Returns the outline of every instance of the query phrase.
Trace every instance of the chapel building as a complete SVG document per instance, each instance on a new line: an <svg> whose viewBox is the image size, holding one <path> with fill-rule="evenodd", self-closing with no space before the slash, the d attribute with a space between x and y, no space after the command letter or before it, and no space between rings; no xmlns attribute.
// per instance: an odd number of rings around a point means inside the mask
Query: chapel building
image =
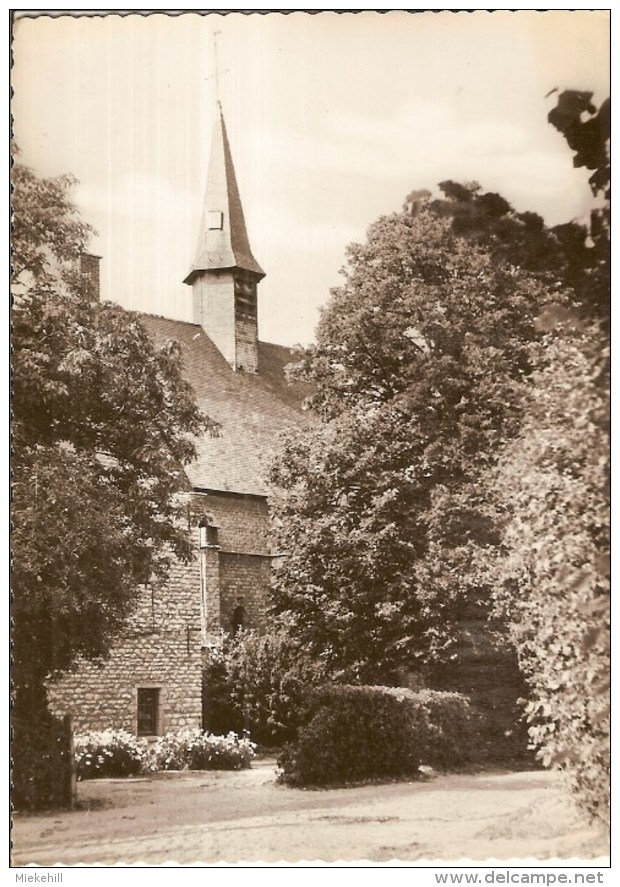
<svg viewBox="0 0 620 887"><path fill-rule="evenodd" d="M259 341L257 313L258 287L265 273L252 254L223 115L221 107L214 128L203 213L195 259L184 282L192 288L193 323L142 314L141 320L157 346L174 339L181 345L184 377L193 387L199 407L221 427L219 437L207 433L197 442L198 459L186 467L196 557L188 564L173 562L167 584L142 587L136 613L104 662L85 661L49 686L50 707L58 714L71 713L75 732L109 728L124 729L139 736L152 737L178 728L202 726L202 664L205 647L221 629L232 633L242 628L264 629L267 594L274 560L281 555L270 547L266 470L280 432L308 424L301 407L308 390L286 382L284 369L295 357L289 348ZM92 256L85 262L90 286L97 286Z"/></svg>

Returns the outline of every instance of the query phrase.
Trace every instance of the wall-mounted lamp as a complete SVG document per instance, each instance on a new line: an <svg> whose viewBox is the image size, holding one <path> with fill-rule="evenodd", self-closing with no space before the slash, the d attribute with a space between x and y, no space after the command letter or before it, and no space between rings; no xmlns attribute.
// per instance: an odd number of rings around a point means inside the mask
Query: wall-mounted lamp
<svg viewBox="0 0 620 887"><path fill-rule="evenodd" d="M212 522L212 518L209 516L204 516L199 523L199 544L201 550L218 545L218 533L219 527Z"/></svg>

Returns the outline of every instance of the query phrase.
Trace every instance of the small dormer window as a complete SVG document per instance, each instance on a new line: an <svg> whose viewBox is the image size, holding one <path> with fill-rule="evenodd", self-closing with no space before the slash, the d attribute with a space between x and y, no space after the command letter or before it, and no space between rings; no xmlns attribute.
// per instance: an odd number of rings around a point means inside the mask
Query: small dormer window
<svg viewBox="0 0 620 887"><path fill-rule="evenodd" d="M209 211L207 221L209 230L223 230L223 218L224 214L220 211Z"/></svg>

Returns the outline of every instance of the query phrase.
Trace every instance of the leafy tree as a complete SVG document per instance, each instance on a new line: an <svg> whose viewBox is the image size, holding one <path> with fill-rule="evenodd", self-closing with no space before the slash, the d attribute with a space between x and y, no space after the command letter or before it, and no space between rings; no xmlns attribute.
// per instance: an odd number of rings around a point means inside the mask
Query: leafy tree
<svg viewBox="0 0 620 887"><path fill-rule="evenodd" d="M579 285L585 296L586 303L592 306L596 317L600 317L606 330L609 322L611 274L610 261L610 226L611 222L610 203L611 198L610 167L610 99L603 101L598 109L592 102L592 93L586 91L566 90L559 94L556 106L548 113L548 120L565 138L574 155L574 167L584 167L592 172L589 181L592 192L598 199L598 204L591 210L588 234L588 260L584 265ZM570 237L566 247L571 247Z"/></svg>
<svg viewBox="0 0 620 887"><path fill-rule="evenodd" d="M591 186L604 200L593 212L590 229L592 261L584 273L583 285L589 284L601 309L599 322L586 324L575 312L548 311L539 318L540 328L554 333L537 356L535 370L524 389L524 417L520 434L504 451L488 488L488 497L496 502L502 545L488 581L495 583L497 605L509 624L530 689L527 709L531 738L545 764L562 766L570 775L579 802L592 816L605 820L609 817L609 661L610 657L609 508L609 340L605 314L609 301L609 103L605 101L597 113L589 92L563 92L549 118L576 152L575 165L592 169Z"/></svg>
<svg viewBox="0 0 620 887"><path fill-rule="evenodd" d="M405 209L415 212L421 205L430 204L434 212L452 220L453 230L460 235L485 245L498 261L512 263L550 282L557 276L576 293L573 310L585 317L607 323L609 318L610 260L610 101L606 99L598 109L592 102L592 92L566 90L558 95L557 104L548 114L548 120L565 138L574 155L574 167L584 167L592 172L588 182L599 203L591 211L588 225L573 220L548 229L542 217L532 212L518 212L498 193L484 191L477 182L462 184L447 180L438 184L445 197L433 200L427 191L412 192L406 200Z"/></svg>
<svg viewBox="0 0 620 887"><path fill-rule="evenodd" d="M477 182L471 182L464 185L447 180L438 184L445 197L432 200L431 205L434 212L451 220L453 232L484 245L500 264L509 263L527 270L543 279L551 280L559 274L565 276L568 269L575 262L585 260L574 248L569 255L554 230L547 229L541 216L532 212L517 212L505 198L494 192L485 192Z"/></svg>
<svg viewBox="0 0 620 887"><path fill-rule="evenodd" d="M529 382L529 403L519 436L506 447L493 478L495 483L489 493L497 502L499 526L503 524L502 547L493 576L499 608L509 624L530 689L527 710L531 738L545 765L561 765L569 771L581 802L591 814L606 818L609 804L609 679L610 624L609 603L608 373L606 347L597 328L567 330L547 346Z"/></svg>
<svg viewBox="0 0 620 887"><path fill-rule="evenodd" d="M254 631L240 631L234 636L223 635L217 644L212 644L205 659L203 674L203 719L209 732L226 734L231 730L238 733L248 729L251 738L260 745L269 747L280 746L295 737L311 687L321 683L324 678L319 663L309 658L300 647L299 642L280 628L259 634Z"/></svg>
<svg viewBox="0 0 620 887"><path fill-rule="evenodd" d="M194 436L209 424L195 406L191 389L182 379L179 348L173 343L156 349L136 316L110 303L98 303L82 290L74 267L91 231L80 220L70 198L71 178L41 179L18 163L13 170L13 453L13 670L15 715L30 724L46 712L45 680L52 670L68 668L78 656L102 655L132 609L140 583L164 577L170 557L190 558L190 547L184 531L183 465L194 457Z"/></svg>
<svg viewBox="0 0 620 887"><path fill-rule="evenodd" d="M593 93L586 91L566 90L559 94L556 106L548 113L548 120L565 138L574 155L574 166L587 168L592 171L589 181L594 194L602 194L605 201L604 206L594 212L603 215L608 224L610 217L610 176L611 172L610 165L610 99L605 99L598 110L592 102Z"/></svg>
<svg viewBox="0 0 620 887"><path fill-rule="evenodd" d="M411 669L445 656L454 640L454 624L468 614L486 615L490 597L477 564L497 542L497 529L487 517L479 483L505 442L519 432L519 393L532 365L532 345L541 338L534 321L544 304L565 301L565 293L542 283L536 276L498 258L487 246L464 239L423 197L400 213L380 219L369 231L367 243L350 246L344 285L335 291L318 328L317 344L303 357L299 371L314 381L317 390L310 403L324 422L314 434L290 439L272 477L283 492L276 500L282 549L288 553L272 591L274 610L338 678L394 683L402 666Z"/></svg>
<svg viewBox="0 0 620 887"><path fill-rule="evenodd" d="M542 217L532 211L518 212L499 193L485 192L476 181L464 185L448 180L438 184L445 197L432 200L429 192L415 192L407 198L405 208L414 208L425 202L429 204L435 213L451 220L454 232L486 247L500 264L509 263L528 271L550 285L559 280L574 291L573 310L583 316L597 319L608 315L609 279L604 275L605 259L604 244L597 240L596 232L604 228L602 210L594 210L589 227L577 221L572 221L547 229Z"/></svg>
<svg viewBox="0 0 620 887"><path fill-rule="evenodd" d="M574 166L591 169L590 183L593 193L603 201L591 211L589 226L573 220L548 229L540 215L528 211L518 212L498 193L484 191L477 182L462 184L448 180L438 184L445 197L430 202L434 212L452 220L453 230L460 235L485 245L500 262L508 262L534 273L541 279L551 281L556 276L575 291L576 299L573 309L586 316L607 319L609 298L610 103L607 99L598 110L592 103L592 93L568 90L559 95L556 107L549 112L548 121L562 133L575 153ZM422 203L431 201L430 192L413 192L407 199L406 208L414 209Z"/></svg>
<svg viewBox="0 0 620 887"><path fill-rule="evenodd" d="M93 232L91 227L82 221L69 193L76 183L74 177L67 175L51 178L40 178L29 167L15 162L11 173L13 214L12 223L11 280L13 291L23 292L32 287L35 282L40 286L62 280L76 285L75 262L86 247Z"/></svg>

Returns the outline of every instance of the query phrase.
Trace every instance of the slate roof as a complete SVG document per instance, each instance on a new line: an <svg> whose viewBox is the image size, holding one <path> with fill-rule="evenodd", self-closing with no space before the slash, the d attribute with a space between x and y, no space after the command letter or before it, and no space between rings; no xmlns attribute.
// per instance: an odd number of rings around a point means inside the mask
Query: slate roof
<svg viewBox="0 0 620 887"><path fill-rule="evenodd" d="M196 254L192 267L184 282L191 285L196 277L203 271L239 268L249 272L259 279L264 277L265 273L252 254L224 119L220 107L220 113L214 127L202 217ZM212 228L209 223L209 211L222 213L223 224L221 228Z"/></svg>
<svg viewBox="0 0 620 887"><path fill-rule="evenodd" d="M206 435L198 442L198 460L185 468L192 487L261 495L266 495L265 467L282 430L310 425L310 416L301 409L302 401L310 392L309 386L287 384L283 368L294 360L294 351L283 346L258 342L259 373L248 374L233 370L199 325L141 313L140 318L155 343L159 345L172 339L178 341L181 347L185 379L193 386L199 407L213 419L221 423L221 437Z"/></svg>

